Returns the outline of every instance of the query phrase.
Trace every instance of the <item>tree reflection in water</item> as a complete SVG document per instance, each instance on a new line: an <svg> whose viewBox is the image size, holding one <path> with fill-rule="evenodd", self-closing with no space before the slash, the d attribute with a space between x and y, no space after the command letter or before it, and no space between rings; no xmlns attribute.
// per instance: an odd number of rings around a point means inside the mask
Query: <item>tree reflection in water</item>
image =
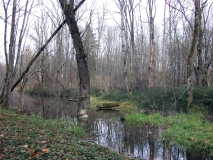
<svg viewBox="0 0 213 160"><path fill-rule="evenodd" d="M90 126L90 139L93 139L95 143L108 147L120 153L124 153L131 156L143 158L149 160L155 159L162 160L186 160L185 152L174 146L169 150L167 148L163 142L159 139L162 133L162 129L158 127L150 126L140 126L130 125L119 120L121 116L119 112L112 111L108 111L92 112L91 110L88 122L88 126Z"/></svg>

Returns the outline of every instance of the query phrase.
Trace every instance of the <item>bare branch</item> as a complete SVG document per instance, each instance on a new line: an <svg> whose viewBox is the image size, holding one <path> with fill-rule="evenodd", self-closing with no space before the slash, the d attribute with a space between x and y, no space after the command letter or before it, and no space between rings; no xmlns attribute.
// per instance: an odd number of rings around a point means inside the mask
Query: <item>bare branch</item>
<svg viewBox="0 0 213 160"><path fill-rule="evenodd" d="M180 1L178 0L179 5L181 6L182 10L177 8L173 6L169 3L167 1L167 5L170 5L168 6L178 11L183 15L185 19L188 23L191 29L193 30L192 24L191 23L186 16L184 8Z"/></svg>
<svg viewBox="0 0 213 160"><path fill-rule="evenodd" d="M32 65L34 62L42 52L49 43L53 38L60 30L66 22L66 18L58 27L49 38L46 42L39 50L36 54L31 60L28 64L24 71L23 71L21 75L18 79L14 84L11 89L11 93L14 89L20 82L29 70ZM74 8L74 12L76 12L79 7L83 4L85 0L83 0Z"/></svg>

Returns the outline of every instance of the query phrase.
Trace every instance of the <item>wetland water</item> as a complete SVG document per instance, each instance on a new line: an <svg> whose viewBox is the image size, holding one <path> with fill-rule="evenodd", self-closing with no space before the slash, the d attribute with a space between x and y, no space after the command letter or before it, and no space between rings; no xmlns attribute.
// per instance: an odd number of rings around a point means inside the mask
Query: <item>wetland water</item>
<svg viewBox="0 0 213 160"><path fill-rule="evenodd" d="M101 110L97 111L96 109L89 109L89 117L87 121L79 122L87 131L89 136L88 135L87 140L107 147L119 153L125 153L126 155L145 159L146 160L201 160L203 159L208 160L209 158L199 158L182 150L175 146L168 148L165 145L160 139L163 129L153 126L131 125L121 120L122 114L118 111ZM36 114L41 115L43 114L46 119L55 119L57 115L57 105L58 107L58 117L72 117L76 121L75 115L76 117L77 108L76 103L72 103L67 101L61 101L59 102L53 98L49 99L44 99L43 101L39 98L31 97L23 95L22 99L22 103L23 109L28 111L31 114ZM17 108L20 101L18 101L19 95L16 91L12 97L12 102L11 100L10 105Z"/></svg>

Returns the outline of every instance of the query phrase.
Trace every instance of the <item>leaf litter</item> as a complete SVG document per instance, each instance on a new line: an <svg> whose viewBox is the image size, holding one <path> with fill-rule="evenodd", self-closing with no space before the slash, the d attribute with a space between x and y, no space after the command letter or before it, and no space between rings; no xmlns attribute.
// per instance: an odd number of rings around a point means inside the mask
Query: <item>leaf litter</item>
<svg viewBox="0 0 213 160"><path fill-rule="evenodd" d="M63 160L70 160L83 159L87 160L91 159L96 160L121 160L136 159L138 158L128 157L123 154L119 154L110 150L105 147L85 141L83 136L76 131L70 130L70 127L65 128L61 127L56 133L54 123L56 122L52 120L45 120L39 117L30 117L23 115L17 115L14 111L10 111L4 110L3 114L0 115L0 160L7 159L32 159L41 160L39 159L56 160L60 159ZM43 120L47 124L43 126ZM76 129L76 127L73 128Z"/></svg>

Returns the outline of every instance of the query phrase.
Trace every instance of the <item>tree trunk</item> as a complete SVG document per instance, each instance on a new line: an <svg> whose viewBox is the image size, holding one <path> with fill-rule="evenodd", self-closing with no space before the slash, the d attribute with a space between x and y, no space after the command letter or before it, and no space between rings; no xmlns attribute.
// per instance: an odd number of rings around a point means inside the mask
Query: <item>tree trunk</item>
<svg viewBox="0 0 213 160"><path fill-rule="evenodd" d="M77 22L75 18L74 5L74 0L70 0L69 3L65 0L59 0L62 9L66 18L66 21L70 31L73 41L76 52L76 57L78 69L78 73L80 82L79 85L80 93L78 101L78 107L77 116L78 118L87 117L87 112L89 108L90 104L90 80L89 76L88 65L86 59L86 55L84 52L83 44L81 39L79 29L77 25Z"/></svg>
<svg viewBox="0 0 213 160"><path fill-rule="evenodd" d="M188 66L187 67L187 112L192 107L193 103L193 80L194 64L194 56L196 49L198 39L199 27L199 18L200 4L200 0L195 0L195 10L194 27L192 43L189 54L188 53L187 62Z"/></svg>
<svg viewBox="0 0 213 160"><path fill-rule="evenodd" d="M9 107L9 102L11 93L10 90L11 85L12 81L12 75L14 67L15 48L15 39L16 15L17 8L16 7L16 0L13 0L13 7L12 11L11 28L10 35L9 46L9 50L7 54L7 47L6 49L7 42L6 38L7 34L7 23L9 22L5 21L5 33L4 37L5 39L4 43L5 49L6 67L6 71L5 80L4 89L2 95L2 107L3 109ZM5 16L7 15L8 8L5 8ZM8 17L5 17L6 20L7 20Z"/></svg>
<svg viewBox="0 0 213 160"><path fill-rule="evenodd" d="M197 85L199 86L203 86L203 60L202 56L203 40L203 32L201 24L202 14L201 16L201 11L199 8L199 14L198 12L199 18L199 34L197 48L198 65L197 70Z"/></svg>
<svg viewBox="0 0 213 160"><path fill-rule="evenodd" d="M149 62L148 75L148 85L149 91L152 85L153 85L153 81L151 73L152 73L153 64L154 58L155 47L154 34L154 17L152 16L153 12L152 13L153 9L154 2L153 0L149 0L149 19L150 17L149 24L150 40L150 58Z"/></svg>
<svg viewBox="0 0 213 160"><path fill-rule="evenodd" d="M125 15L124 11L125 13L125 7L124 9L125 2L123 0L119 0L120 7L121 17L121 38L122 48L123 64L123 74L125 82L124 82L126 86L129 97L131 97L131 94L130 89L128 76L127 69L127 43L125 43L126 38L125 37L125 31L126 33L125 26Z"/></svg>
<svg viewBox="0 0 213 160"><path fill-rule="evenodd" d="M10 80L9 75L9 67L5 67L7 68L5 77L4 88L2 94L2 101L1 99L2 103L2 109L8 108L9 107L9 103L10 91L10 85L9 78Z"/></svg>

